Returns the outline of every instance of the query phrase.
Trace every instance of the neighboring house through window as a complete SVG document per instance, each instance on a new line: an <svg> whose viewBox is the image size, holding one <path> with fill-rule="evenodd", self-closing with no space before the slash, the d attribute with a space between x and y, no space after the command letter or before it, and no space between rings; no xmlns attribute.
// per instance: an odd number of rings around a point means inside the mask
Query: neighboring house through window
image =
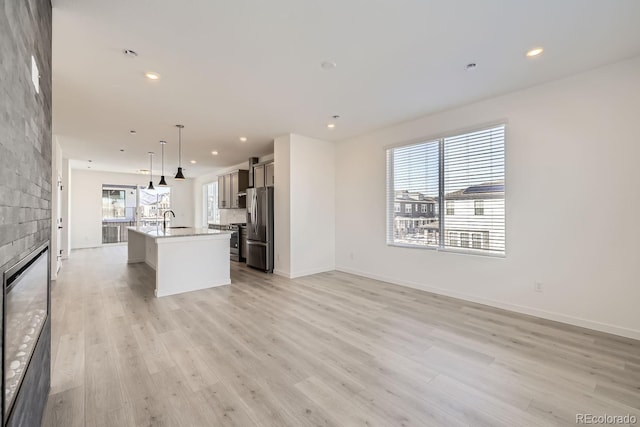
<svg viewBox="0 0 640 427"><path fill-rule="evenodd" d="M446 202L446 215L453 215L455 214L455 210L453 202Z"/></svg>
<svg viewBox="0 0 640 427"><path fill-rule="evenodd" d="M391 245L464 249L484 254L505 255L505 125L499 125L484 129L387 149L387 243ZM406 204L404 212L398 211L397 205L401 201ZM416 221L417 217L426 220Z"/></svg>
<svg viewBox="0 0 640 427"><path fill-rule="evenodd" d="M461 232L460 235L460 246L468 248L469 246L469 233L467 232Z"/></svg>
<svg viewBox="0 0 640 427"><path fill-rule="evenodd" d="M203 202L204 211L205 225L208 225L210 223L220 223L220 212L218 206L218 182L214 180L214 182L204 185L203 190L204 204Z"/></svg>

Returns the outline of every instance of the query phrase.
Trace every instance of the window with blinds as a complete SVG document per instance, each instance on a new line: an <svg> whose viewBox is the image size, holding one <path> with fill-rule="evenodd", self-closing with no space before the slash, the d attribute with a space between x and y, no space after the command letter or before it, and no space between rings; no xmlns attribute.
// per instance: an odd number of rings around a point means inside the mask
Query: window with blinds
<svg viewBox="0 0 640 427"><path fill-rule="evenodd" d="M409 145L387 149L387 243L393 245L449 249L484 254L505 255L505 125L498 125L490 128Z"/></svg>

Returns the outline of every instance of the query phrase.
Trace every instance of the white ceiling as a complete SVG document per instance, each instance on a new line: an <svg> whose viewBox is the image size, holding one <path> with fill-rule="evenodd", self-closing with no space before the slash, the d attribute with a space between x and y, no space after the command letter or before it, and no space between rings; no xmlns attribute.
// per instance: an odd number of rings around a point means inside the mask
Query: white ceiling
<svg viewBox="0 0 640 427"><path fill-rule="evenodd" d="M640 54L640 0L548 0L526 1L500 0L273 0L187 0L53 0L53 72L54 92L53 129L67 157L79 160L73 166L86 167L90 158L94 169L131 172L148 167L148 151L160 152L159 140L166 139L165 175L173 175L177 166L177 123L183 124L183 165L189 178L244 161L250 156L271 153L273 137L290 132L327 140L337 141L419 116L548 81ZM540 58L525 59L525 50L540 45L546 50ZM161 74L161 80L152 83L143 76L148 70ZM334 113L341 115L334 130L325 127ZM327 71L319 66L325 60L337 62L337 68ZM133 49L140 55L136 58L124 57L122 49ZM464 71L470 61L478 64L474 71ZM248 143L239 142L239 136L249 137Z"/></svg>

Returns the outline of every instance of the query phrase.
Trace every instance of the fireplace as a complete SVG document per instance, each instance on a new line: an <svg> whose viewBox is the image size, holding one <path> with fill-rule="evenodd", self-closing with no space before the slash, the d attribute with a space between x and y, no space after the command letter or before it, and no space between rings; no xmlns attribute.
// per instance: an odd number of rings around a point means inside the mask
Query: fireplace
<svg viewBox="0 0 640 427"><path fill-rule="evenodd" d="M28 370L48 316L50 307L49 288L50 278L49 274L50 258L48 242L31 253L15 265L4 272L3 278L4 290L2 332L2 346L3 396L2 403L3 425L6 423L13 409ZM23 393L30 393L28 389Z"/></svg>

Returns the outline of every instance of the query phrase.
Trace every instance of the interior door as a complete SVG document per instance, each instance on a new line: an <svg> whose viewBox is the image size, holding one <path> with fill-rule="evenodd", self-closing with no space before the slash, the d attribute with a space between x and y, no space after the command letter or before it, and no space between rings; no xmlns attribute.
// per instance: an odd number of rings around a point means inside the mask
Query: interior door
<svg viewBox="0 0 640 427"><path fill-rule="evenodd" d="M60 249L62 242L63 229L62 222L62 177L58 175L58 182L57 189L58 193L56 211L57 237L57 242L58 252L59 253L55 254L56 258L56 271L58 272L62 265L62 249Z"/></svg>

